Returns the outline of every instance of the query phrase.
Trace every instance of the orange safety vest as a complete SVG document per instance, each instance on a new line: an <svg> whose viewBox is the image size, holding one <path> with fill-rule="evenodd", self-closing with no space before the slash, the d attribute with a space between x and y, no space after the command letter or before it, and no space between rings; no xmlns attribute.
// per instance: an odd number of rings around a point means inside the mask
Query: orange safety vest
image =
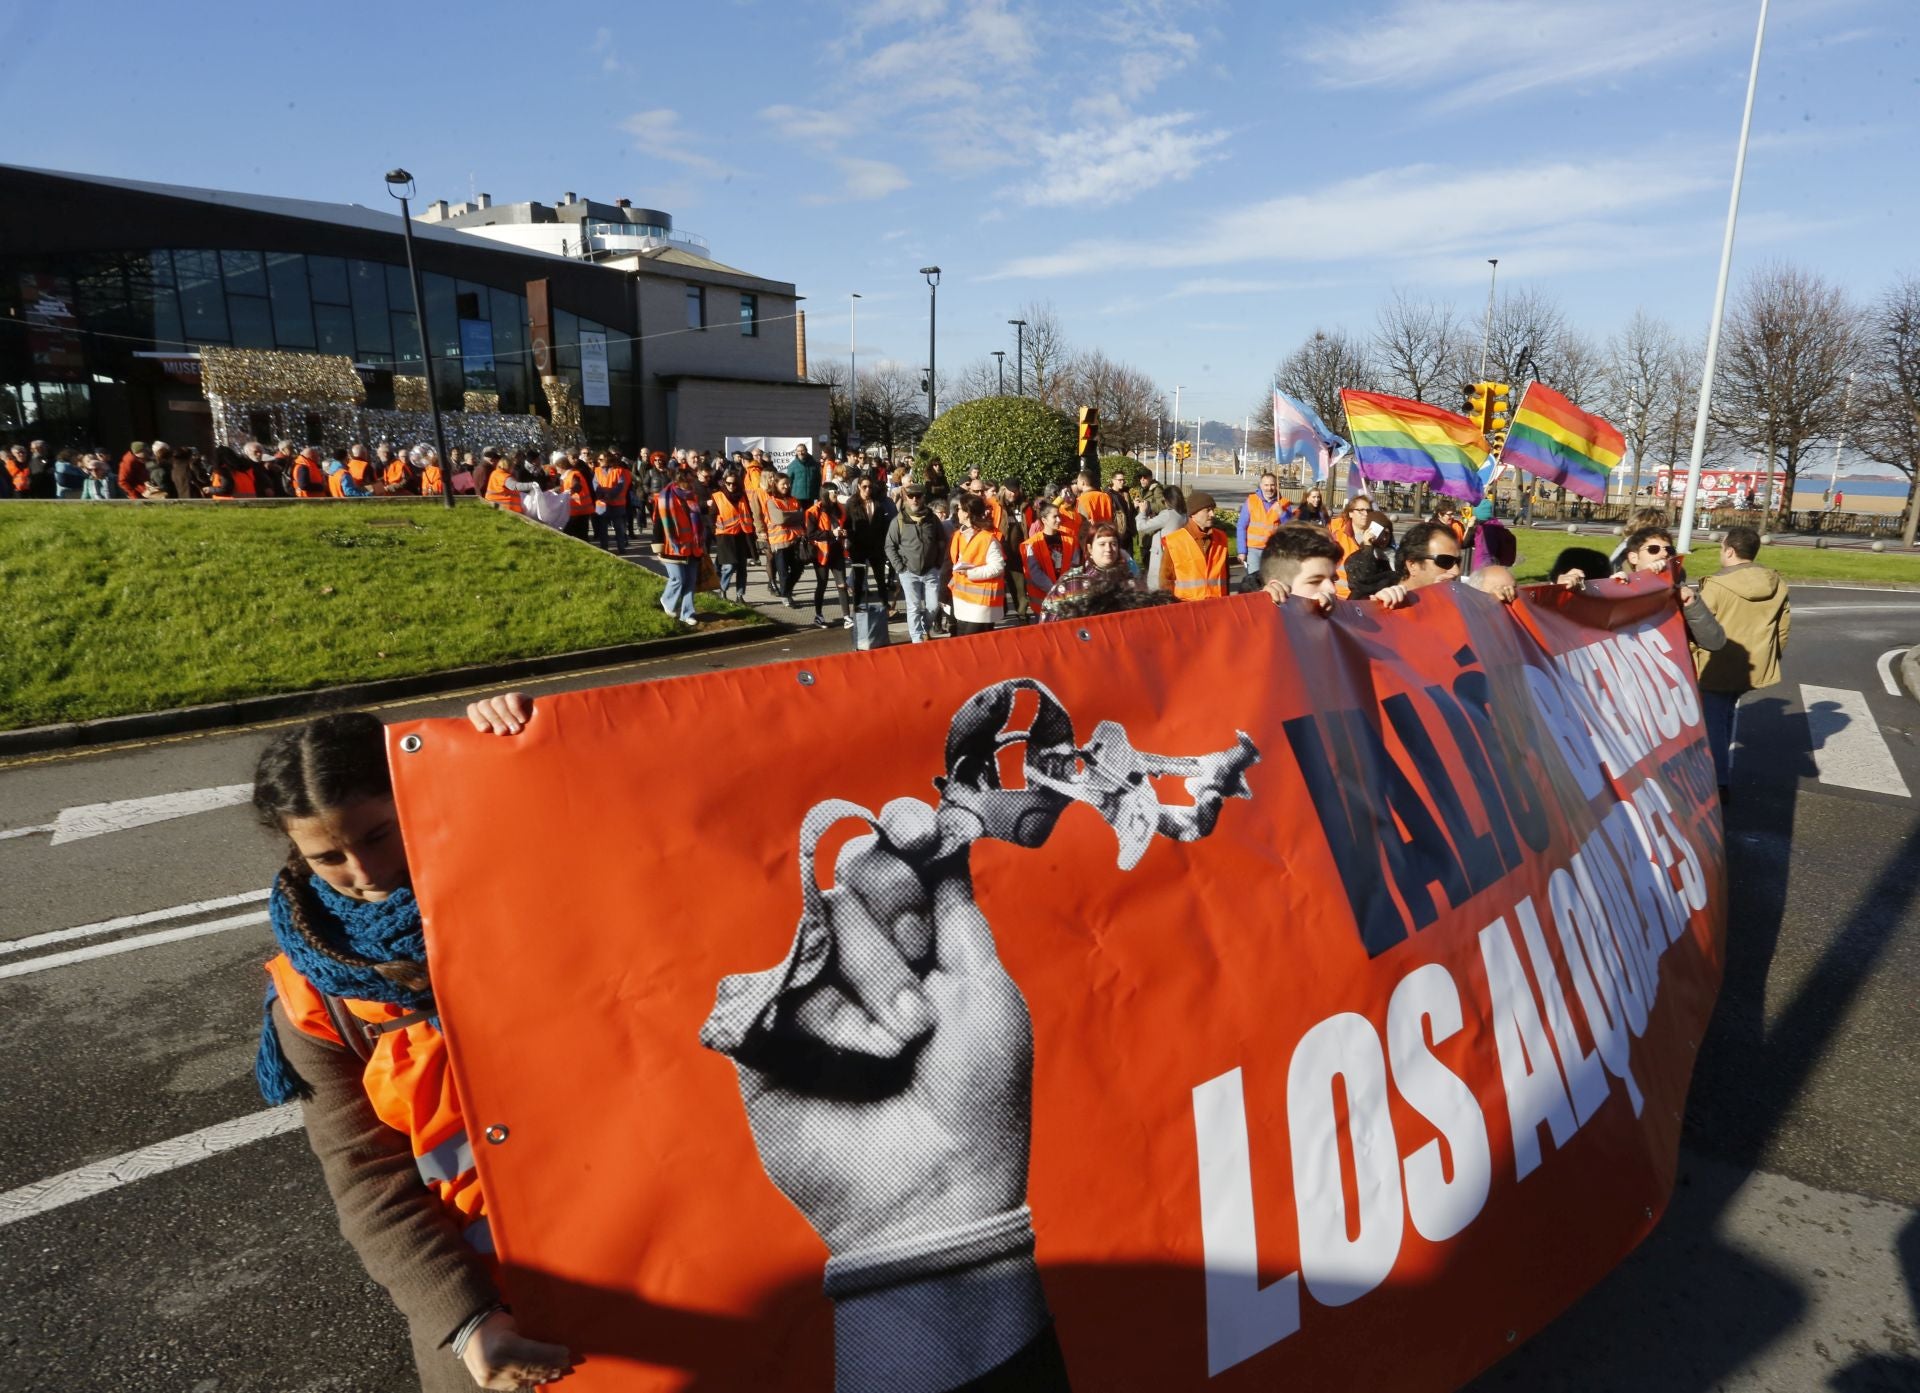
<svg viewBox="0 0 1920 1393"><path fill-rule="evenodd" d="M519 495L504 486L511 477L511 472L506 466L496 466L489 474L485 492L486 501L494 503L511 511L522 512L523 506Z"/></svg>
<svg viewBox="0 0 1920 1393"><path fill-rule="evenodd" d="M593 471L593 484L595 492L606 491L613 495L603 500L609 508L625 508L628 504L632 474L627 469L617 466L605 469L596 466Z"/></svg>
<svg viewBox="0 0 1920 1393"><path fill-rule="evenodd" d="M765 466L749 464L744 471L744 477L745 487L748 492L765 492L763 485L766 471Z"/></svg>
<svg viewBox="0 0 1920 1393"><path fill-rule="evenodd" d="M304 456L298 456L292 465L291 476L296 498L322 498L330 495L339 496L331 487L330 483L321 465L308 459Z"/></svg>
<svg viewBox="0 0 1920 1393"><path fill-rule="evenodd" d="M1081 550L1081 536L1083 525L1087 525L1085 517L1074 508L1069 507L1060 509L1060 530L1062 535L1067 538L1071 549L1077 551Z"/></svg>
<svg viewBox="0 0 1920 1393"><path fill-rule="evenodd" d="M414 476L410 464L403 458L396 458L389 463L385 471L384 480L389 489L398 492L414 492Z"/></svg>
<svg viewBox="0 0 1920 1393"><path fill-rule="evenodd" d="M346 463L346 470L356 485L371 492L368 480L372 467L372 461L349 459Z"/></svg>
<svg viewBox="0 0 1920 1393"><path fill-rule="evenodd" d="M1071 568L1076 558L1074 549L1062 531L1057 538L1062 543L1062 557L1057 569L1054 563L1049 539L1043 532L1032 535L1021 547L1027 562L1026 567L1029 590L1044 596L1067 570ZM1043 586L1035 583L1036 572L1045 582Z"/></svg>
<svg viewBox="0 0 1920 1393"><path fill-rule="evenodd" d="M808 508L805 515L807 531L829 531L836 526L845 530L847 523L846 510L838 505L829 505L823 502ZM830 563L833 549L836 545L840 546L844 558L844 540L822 539L815 538L812 543L817 563L824 566Z"/></svg>
<svg viewBox="0 0 1920 1393"><path fill-rule="evenodd" d="M426 497L437 497L444 491L444 475L441 465L431 464L423 467L420 477L420 495Z"/></svg>
<svg viewBox="0 0 1920 1393"><path fill-rule="evenodd" d="M716 520L715 531L717 535L740 536L751 536L755 530L750 508L744 497L737 506L723 491L715 491L711 497Z"/></svg>
<svg viewBox="0 0 1920 1393"><path fill-rule="evenodd" d="M989 493L983 497L991 519L992 529L996 532L1004 531L1004 506L999 498L993 494Z"/></svg>
<svg viewBox="0 0 1920 1393"><path fill-rule="evenodd" d="M330 496L334 498L343 499L348 497L345 491L345 482L347 478L347 471L343 468L326 474L327 485Z"/></svg>
<svg viewBox="0 0 1920 1393"><path fill-rule="evenodd" d="M974 580L956 573L951 576L950 588L956 602L962 602L993 609L1004 604L1005 574L988 580ZM986 529L976 530L969 539L957 528L950 543L950 559L952 563L973 566L985 564L998 537L994 532Z"/></svg>
<svg viewBox="0 0 1920 1393"><path fill-rule="evenodd" d="M1162 565L1173 567L1173 592L1177 600L1194 601L1224 597L1227 593L1227 573L1229 549L1226 539L1218 530L1209 529L1206 535L1205 551L1186 528L1181 528L1164 535Z"/></svg>
<svg viewBox="0 0 1920 1393"><path fill-rule="evenodd" d="M571 465L561 474L561 482L569 497L569 517L574 518L592 515L594 503L588 471L577 465Z"/></svg>
<svg viewBox="0 0 1920 1393"><path fill-rule="evenodd" d="M422 1181L448 1211L471 1248L490 1257L494 1251L487 1211L443 1034L425 1015L400 1026L409 1013L399 1005L341 998L346 1014L379 1033L368 1035L372 1053L365 1063L362 1082L374 1111L384 1123L407 1136ZM265 965L287 1018L301 1032L325 1044L349 1049L322 993L306 980L282 952Z"/></svg>
<svg viewBox="0 0 1920 1393"><path fill-rule="evenodd" d="M774 549L782 549L802 541L805 534L800 519L805 507L804 503L790 494L784 495L770 493L765 496L769 545Z"/></svg>
<svg viewBox="0 0 1920 1393"><path fill-rule="evenodd" d="M6 468L17 493L23 497L28 496L31 479L29 467L18 463L9 458L6 462Z"/></svg>
<svg viewBox="0 0 1920 1393"><path fill-rule="evenodd" d="M1094 523L1111 522L1114 516L1114 508L1112 498L1102 490L1092 490L1079 495L1075 505L1078 513Z"/></svg>
<svg viewBox="0 0 1920 1393"><path fill-rule="evenodd" d="M1248 496L1246 504L1248 515L1247 543L1249 550L1262 550L1282 521L1286 507L1285 501L1277 497L1269 506L1263 496L1256 492Z"/></svg>
<svg viewBox="0 0 1920 1393"><path fill-rule="evenodd" d="M231 474L215 471L211 477L212 496L218 500L229 500L234 498L258 496L257 477L254 469L250 467L243 470L234 470Z"/></svg>
<svg viewBox="0 0 1920 1393"><path fill-rule="evenodd" d="M704 547L693 496L677 485L665 489L655 497L660 524L661 550L666 557L679 560L692 560L704 555Z"/></svg>
<svg viewBox="0 0 1920 1393"><path fill-rule="evenodd" d="M1361 549L1361 543L1354 535L1349 515L1343 512L1328 525L1329 536L1340 546L1342 555L1336 571L1336 593L1341 598L1350 598L1350 591L1347 576L1347 561Z"/></svg>

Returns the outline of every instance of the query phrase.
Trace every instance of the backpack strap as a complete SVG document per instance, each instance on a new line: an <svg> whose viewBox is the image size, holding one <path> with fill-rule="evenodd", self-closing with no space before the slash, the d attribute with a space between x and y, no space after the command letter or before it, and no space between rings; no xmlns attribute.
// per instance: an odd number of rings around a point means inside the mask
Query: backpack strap
<svg viewBox="0 0 1920 1393"><path fill-rule="evenodd" d="M363 1063L369 1060L380 1036L430 1018L435 1014L435 1007L431 1001L423 1008L384 1022L368 1022L357 1016L348 1009L343 999L326 993L320 993L330 1020L344 1043Z"/></svg>

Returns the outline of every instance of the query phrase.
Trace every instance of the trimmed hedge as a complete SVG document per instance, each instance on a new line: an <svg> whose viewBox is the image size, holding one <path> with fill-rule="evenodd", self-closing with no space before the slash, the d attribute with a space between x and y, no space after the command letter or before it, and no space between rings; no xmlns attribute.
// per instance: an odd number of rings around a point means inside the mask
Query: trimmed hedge
<svg viewBox="0 0 1920 1393"><path fill-rule="evenodd" d="M994 396L955 405L937 418L920 443L916 457L922 468L929 457L940 458L949 479L960 479L976 464L990 481L1019 483L1031 497L1077 472L1075 459L1076 431L1073 419L1030 398Z"/></svg>

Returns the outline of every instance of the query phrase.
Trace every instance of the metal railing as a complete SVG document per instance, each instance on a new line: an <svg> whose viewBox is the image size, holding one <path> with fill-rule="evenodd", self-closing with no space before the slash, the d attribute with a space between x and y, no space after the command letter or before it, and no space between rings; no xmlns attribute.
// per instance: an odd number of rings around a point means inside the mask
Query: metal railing
<svg viewBox="0 0 1920 1393"><path fill-rule="evenodd" d="M707 240L695 234L669 229L653 224L590 222L585 225L585 234L595 250L653 250L658 248L677 247L705 256L710 252Z"/></svg>

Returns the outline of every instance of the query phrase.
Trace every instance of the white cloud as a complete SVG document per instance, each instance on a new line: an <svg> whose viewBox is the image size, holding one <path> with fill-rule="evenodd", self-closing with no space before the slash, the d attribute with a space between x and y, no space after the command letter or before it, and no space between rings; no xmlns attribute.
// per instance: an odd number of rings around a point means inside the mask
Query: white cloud
<svg viewBox="0 0 1920 1393"><path fill-rule="evenodd" d="M837 161L845 180L845 197L861 200L877 199L909 186L911 182L897 166L880 160L846 157Z"/></svg>
<svg viewBox="0 0 1920 1393"><path fill-rule="evenodd" d="M1186 179L1199 167L1219 158L1214 149L1228 138L1226 131L1190 129L1196 116L1188 111L1128 117L1114 122L1095 122L1055 135L1039 135L1034 142L1042 164L1035 178L1017 190L1026 203L1038 206L1101 206L1126 200L1166 183Z"/></svg>
<svg viewBox="0 0 1920 1393"><path fill-rule="evenodd" d="M589 51L600 58L600 70L606 74L617 74L628 71L628 66L620 56L611 28L603 26L596 30Z"/></svg>
<svg viewBox="0 0 1920 1393"><path fill-rule="evenodd" d="M1412 261L1457 259L1477 267L1488 246L1510 247L1554 229L1590 223L1624 237L1639 228L1646 212L1722 185L1724 179L1665 150L1640 158L1606 158L1583 162L1566 161L1466 176L1433 165L1384 170L1307 192L1272 198L1223 213L1212 211L1162 229L1154 238L1086 239L1055 251L1018 258L986 279L1049 277L1156 268L1183 270L1227 265L1368 263L1378 265Z"/></svg>
<svg viewBox="0 0 1920 1393"><path fill-rule="evenodd" d="M1326 31L1307 44L1303 56L1323 86L1334 88L1390 87L1397 92L1445 87L1436 104L1443 109L1475 105L1543 88L1597 83L1684 58L1709 48L1739 49L1732 36L1751 24L1748 6L1723 0L1609 0L1605 3L1579 3L1568 0L1397 0L1382 18L1348 15L1339 29Z"/></svg>
<svg viewBox="0 0 1920 1393"><path fill-rule="evenodd" d="M680 165L693 172L709 178L728 178L737 172L694 147L699 140L683 127L678 111L661 108L636 113L619 122L619 128L632 137L635 148L652 157Z"/></svg>
<svg viewBox="0 0 1920 1393"><path fill-rule="evenodd" d="M775 128L777 134L783 138L806 144L827 148L855 133L855 125L844 110L804 107L783 104L765 108L758 114Z"/></svg>

